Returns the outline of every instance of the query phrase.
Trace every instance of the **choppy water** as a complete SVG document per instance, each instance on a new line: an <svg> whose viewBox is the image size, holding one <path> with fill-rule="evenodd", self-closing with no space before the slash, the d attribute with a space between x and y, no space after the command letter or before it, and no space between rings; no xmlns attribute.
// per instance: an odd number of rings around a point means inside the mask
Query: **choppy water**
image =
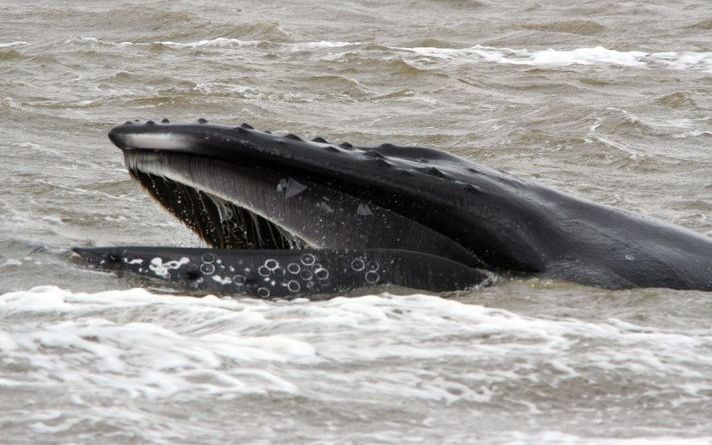
<svg viewBox="0 0 712 445"><path fill-rule="evenodd" d="M131 289L138 283L77 268L61 255L69 246L120 244L195 245L196 238L160 210L127 178L120 154L104 136L111 126L130 118L193 121L201 116L223 125L249 122L259 128L361 143L427 144L594 200L653 215L712 235L712 4L705 0L627 2L605 1L444 1L245 3L232 6L207 1L75 2L4 0L0 5L0 427L2 443L457 443L689 444L712 443L712 295L664 290L606 291L566 284L521 280L480 291L439 296L367 296L314 303L180 297L160 289Z"/></svg>

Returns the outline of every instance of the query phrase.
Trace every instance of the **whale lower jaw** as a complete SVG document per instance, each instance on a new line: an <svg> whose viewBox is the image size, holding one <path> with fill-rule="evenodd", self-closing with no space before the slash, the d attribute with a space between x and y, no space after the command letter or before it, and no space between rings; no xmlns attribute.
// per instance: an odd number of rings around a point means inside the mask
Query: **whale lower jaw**
<svg viewBox="0 0 712 445"><path fill-rule="evenodd" d="M72 250L79 261L91 268L168 282L181 288L206 293L245 295L258 298L277 298L290 299L300 297L315 299L327 298L357 289L398 287L403 288L439 292L486 286L494 283L498 279L495 275L443 258L422 253L395 249L311 249L287 250L253 249L249 250L125 246L121 247L77 248Z"/></svg>

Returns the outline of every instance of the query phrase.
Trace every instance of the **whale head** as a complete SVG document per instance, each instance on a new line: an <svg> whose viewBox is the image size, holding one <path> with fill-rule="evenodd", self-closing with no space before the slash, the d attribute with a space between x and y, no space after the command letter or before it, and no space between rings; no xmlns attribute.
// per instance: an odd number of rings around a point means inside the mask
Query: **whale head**
<svg viewBox="0 0 712 445"><path fill-rule="evenodd" d="M292 134L279 135L257 130L246 124L236 127L215 126L204 123L183 125L148 122L144 124L128 122L112 129L108 137L122 150L129 173L165 208L214 248L231 249L377 248L382 249L396 248L439 256L470 266L497 271L536 270L536 255L523 255L521 237L527 233L501 209L516 208L522 213L521 182L514 177L483 167L436 149L385 144L374 146L355 146L349 143L332 143L322 138L306 141ZM501 236L509 230L512 236Z"/></svg>

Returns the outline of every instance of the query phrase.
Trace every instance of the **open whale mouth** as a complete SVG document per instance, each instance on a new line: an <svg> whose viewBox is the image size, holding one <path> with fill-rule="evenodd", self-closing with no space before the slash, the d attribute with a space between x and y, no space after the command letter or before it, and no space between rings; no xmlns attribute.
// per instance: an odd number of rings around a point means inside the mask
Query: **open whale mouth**
<svg viewBox="0 0 712 445"><path fill-rule="evenodd" d="M114 128L108 136L123 151L128 172L154 199L207 243L211 248L117 247L74 250L91 266L121 272L127 271L175 282L179 285L213 292L246 294L261 297L291 297L339 292L359 287L391 284L432 291L455 290L481 284L492 277L480 269L483 262L466 247L402 210L404 196L368 180L368 172L360 172L364 180L356 181L338 170L349 167L337 154L360 155L367 152L347 144L337 147L321 139L306 143L294 135L277 136L245 126L234 128L205 125L155 124L149 121L146 125L130 123ZM373 160L383 161L383 157L372 151L353 165L357 168L373 168ZM418 213L420 203L406 203L405 208Z"/></svg>
<svg viewBox="0 0 712 445"><path fill-rule="evenodd" d="M167 175L142 171L140 160L135 157L131 159L132 167L128 170L132 177L143 186L148 193L166 209L193 231L211 247L222 249L304 249L308 244L295 235L266 218L227 199L189 184L179 182ZM182 162L192 162L187 159Z"/></svg>

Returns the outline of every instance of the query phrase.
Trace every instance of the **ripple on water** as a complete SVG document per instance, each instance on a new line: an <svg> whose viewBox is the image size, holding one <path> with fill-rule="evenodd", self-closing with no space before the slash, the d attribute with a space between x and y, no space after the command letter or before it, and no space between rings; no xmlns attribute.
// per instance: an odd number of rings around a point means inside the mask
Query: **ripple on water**
<svg viewBox="0 0 712 445"><path fill-rule="evenodd" d="M521 25L523 28L528 29L549 32L567 33L583 35L593 35L605 31L606 28L602 25L594 21L586 20L573 20L569 21L565 21L545 23L534 23Z"/></svg>
<svg viewBox="0 0 712 445"><path fill-rule="evenodd" d="M660 105L676 109L692 110L697 109L697 105L694 100L690 96L690 92L683 92L681 91L668 94L658 98L655 102Z"/></svg>

